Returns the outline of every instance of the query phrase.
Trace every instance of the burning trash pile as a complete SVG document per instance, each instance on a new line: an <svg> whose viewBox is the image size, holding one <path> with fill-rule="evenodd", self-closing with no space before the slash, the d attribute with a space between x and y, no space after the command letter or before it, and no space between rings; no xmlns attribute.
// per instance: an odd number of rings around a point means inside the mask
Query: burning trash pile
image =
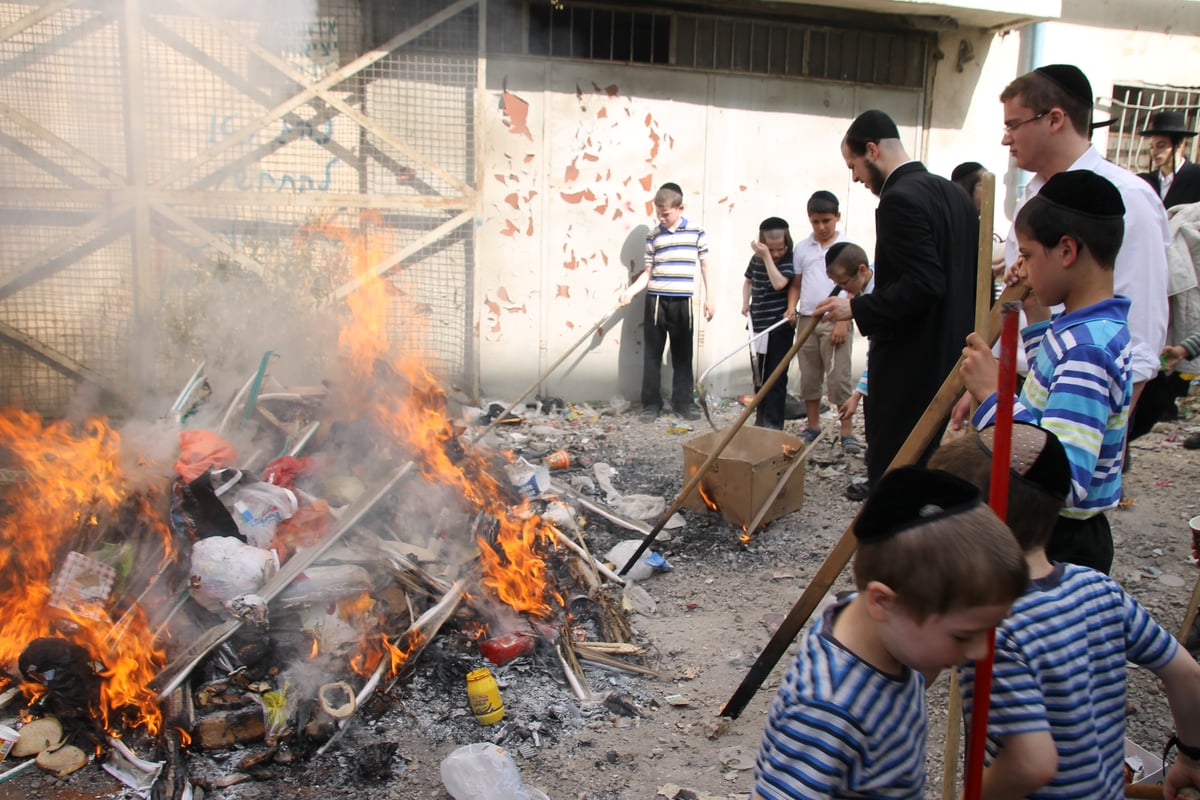
<svg viewBox="0 0 1200 800"><path fill-rule="evenodd" d="M4 584L0 639L4 667L0 749L11 746L0 781L36 767L62 777L94 761L138 795L169 799L300 768L337 745L360 718L372 719L411 702L434 703L439 724L473 725L475 735L518 752L534 752L558 728L581 724L580 701L593 699L579 660L632 674L658 674L629 660L639 655L622 605L638 595L586 549L569 487L555 498L543 470L502 450L475 445L481 431L462 424L436 380L413 358L388 359L370 280L364 280L338 347L351 375L332 386L288 387L271 378L268 359L224 409L210 409L213 392L201 366L151 434L171 441L171 462L143 451L106 420L49 421L15 410L0 411L0 579ZM502 684L535 670L553 687L535 718L508 719L489 667L499 671ZM381 780L391 772L395 746L380 742L355 752L358 781ZM202 776L189 762L236 747L236 759L209 760ZM606 705L625 714L632 701L615 695Z"/></svg>

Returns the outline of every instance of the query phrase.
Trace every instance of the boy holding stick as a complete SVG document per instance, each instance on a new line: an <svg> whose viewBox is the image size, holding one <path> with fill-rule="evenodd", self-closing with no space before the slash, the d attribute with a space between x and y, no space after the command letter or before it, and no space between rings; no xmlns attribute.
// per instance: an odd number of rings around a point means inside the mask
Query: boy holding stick
<svg viewBox="0 0 1200 800"><path fill-rule="evenodd" d="M1094 172L1079 170L1055 174L1019 212L1014 224L1019 246L1018 275L1032 290L1024 305L1029 324L1022 332L1030 370L1014 409L1014 420L1036 423L1060 437L1071 465L1071 491L1047 548L1050 559L1092 567L1107 574L1114 556L1111 530L1104 512L1119 503L1124 439L1132 392L1130 335L1127 322L1130 300L1113 292L1113 264L1122 240L1124 205L1117 188ZM978 430L993 424L996 410L997 365L990 348L977 332L968 336L961 373L967 389L980 405L972 421ZM1063 304L1065 311L1050 318L1049 306Z"/></svg>
<svg viewBox="0 0 1200 800"><path fill-rule="evenodd" d="M810 630L772 705L755 768L755 799L838 797L922 798L925 785L925 674L986 654L989 630L1001 621L1027 582L1027 568L1015 540L972 485L952 475L917 467L900 467L882 476L853 526L858 545L853 570L858 593L828 608Z"/></svg>

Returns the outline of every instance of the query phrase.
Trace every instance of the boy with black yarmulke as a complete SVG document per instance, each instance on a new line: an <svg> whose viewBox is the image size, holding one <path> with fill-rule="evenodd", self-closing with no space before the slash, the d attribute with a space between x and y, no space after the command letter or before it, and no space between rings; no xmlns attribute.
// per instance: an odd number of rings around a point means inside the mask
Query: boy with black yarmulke
<svg viewBox="0 0 1200 800"><path fill-rule="evenodd" d="M922 798L925 787L925 675L986 654L988 632L1006 616L1013 600L1024 590L1029 576L1021 551L1007 527L984 505L976 487L948 473L903 466L882 476L853 526L858 545L853 570L858 593L827 608L810 629L773 702L756 763L754 797L766 799L828 797Z"/></svg>
<svg viewBox="0 0 1200 800"><path fill-rule="evenodd" d="M1026 555L1031 584L997 628L982 797L1087 798L1118 800L1125 795L1124 747L1127 660L1151 670L1163 681L1180 740L1200 746L1200 665L1113 579L1087 568L1048 560L1045 547L1071 486L1071 470L1066 451L1054 433L1019 421L1012 430L1007 522ZM930 466L955 473L985 490L990 486L994 427L943 444L930 460ZM1200 748L1184 744L1166 780L1175 790L1200 782ZM967 719L973 705L974 663L959 669Z"/></svg>
<svg viewBox="0 0 1200 800"><path fill-rule="evenodd" d="M1014 223L1018 242L1020 279L1032 289L1024 308L1030 324L1021 331L1030 371L1014 408L1014 419L1036 424L1054 433L1063 443L1071 468L1071 490L1046 550L1050 558L1109 572L1113 556L1112 533L1104 513L1120 501L1123 448L1132 393L1129 299L1113 293L1113 267L1124 233L1122 197L1114 185L1092 171L1078 170L1058 173L1020 210ZM968 391L981 404L972 421L978 430L993 424L996 410L997 363L984 339L975 332L968 337L961 372ZM1065 310L1051 318L1049 306L1062 304Z"/></svg>
<svg viewBox="0 0 1200 800"><path fill-rule="evenodd" d="M758 238L750 243L753 255L744 273L742 314L749 317L754 334L771 331L754 339L754 386L756 392L784 359L794 339L795 314L789 306L788 292L793 279L793 242L787 222L779 217L770 217L760 222ZM787 370L774 384L757 407L756 426L782 430L785 422L787 391ZM771 328L785 317L790 323Z"/></svg>

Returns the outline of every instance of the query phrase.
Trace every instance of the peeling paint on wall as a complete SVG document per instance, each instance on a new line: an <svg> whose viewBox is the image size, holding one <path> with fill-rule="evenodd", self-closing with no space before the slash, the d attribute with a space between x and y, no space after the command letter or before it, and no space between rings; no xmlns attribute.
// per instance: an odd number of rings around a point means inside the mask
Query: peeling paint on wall
<svg viewBox="0 0 1200 800"><path fill-rule="evenodd" d="M505 90L502 93L502 104L504 120L510 132L517 135L523 135L532 141L533 137L527 122L529 107L528 102Z"/></svg>

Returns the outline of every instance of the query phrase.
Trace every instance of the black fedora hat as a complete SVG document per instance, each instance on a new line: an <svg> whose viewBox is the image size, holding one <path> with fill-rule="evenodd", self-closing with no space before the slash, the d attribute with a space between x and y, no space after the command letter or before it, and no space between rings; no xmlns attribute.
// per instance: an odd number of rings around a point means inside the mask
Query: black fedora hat
<svg viewBox="0 0 1200 800"><path fill-rule="evenodd" d="M1151 136L1155 135L1191 137L1197 135L1194 131L1188 130L1185 114L1179 111L1169 111L1163 110L1151 115L1149 128L1140 132L1140 136Z"/></svg>

